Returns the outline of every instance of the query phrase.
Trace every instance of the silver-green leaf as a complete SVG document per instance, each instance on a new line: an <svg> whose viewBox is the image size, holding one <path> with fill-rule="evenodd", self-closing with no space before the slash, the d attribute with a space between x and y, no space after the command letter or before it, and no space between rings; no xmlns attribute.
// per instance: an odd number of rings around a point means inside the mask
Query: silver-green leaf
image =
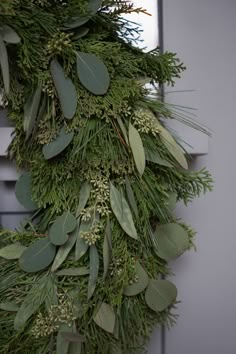
<svg viewBox="0 0 236 354"><path fill-rule="evenodd" d="M79 216L81 212L85 207L87 203L90 196L91 188L92 190L92 185L87 181L85 181L81 186L80 192L79 195L79 204L77 210L76 215Z"/></svg>
<svg viewBox="0 0 236 354"><path fill-rule="evenodd" d="M56 59L53 59L50 64L50 68L53 81L57 92L61 107L64 117L68 119L72 119L74 117L77 107L78 96L77 95L76 89L73 83L70 78L66 77L65 73L62 67Z"/></svg>
<svg viewBox="0 0 236 354"><path fill-rule="evenodd" d="M170 212L173 212L176 206L177 200L177 193L173 192L171 192L170 191L169 196L167 203L167 207Z"/></svg>
<svg viewBox="0 0 236 354"><path fill-rule="evenodd" d="M70 343L69 348L68 354L81 354L82 347L82 343L78 342L79 343Z"/></svg>
<svg viewBox="0 0 236 354"><path fill-rule="evenodd" d="M36 119L38 114L41 96L42 92L41 87L38 87L34 92L28 99L25 104L24 109L24 115L23 128L26 134L26 139L28 139L31 134L33 130Z"/></svg>
<svg viewBox="0 0 236 354"><path fill-rule="evenodd" d="M9 312L17 312L19 308L19 305L13 302L3 302L1 303L0 304L0 310L3 310Z"/></svg>
<svg viewBox="0 0 236 354"><path fill-rule="evenodd" d="M56 139L50 143L43 146L43 150L42 151L44 156L47 160L52 158L56 156L66 149L67 147L71 142L73 138L74 134L74 132L73 131L68 133L66 133L64 127L63 127L60 132Z"/></svg>
<svg viewBox="0 0 236 354"><path fill-rule="evenodd" d="M126 287L123 292L125 296L134 296L144 291L148 285L148 283L149 279L147 274L143 267L141 266L139 262L136 262L135 266L135 270L137 278L137 282L135 282L132 284Z"/></svg>
<svg viewBox="0 0 236 354"><path fill-rule="evenodd" d="M157 164L163 166L171 168L173 167L171 163L163 159L162 159L157 151L154 152L146 148L145 147L145 152L146 160Z"/></svg>
<svg viewBox="0 0 236 354"><path fill-rule="evenodd" d="M68 234L75 230L75 229L77 225L77 221L75 217L69 211L65 211L61 216L57 217L55 221L51 227L49 231L49 237L51 242L56 246L65 244L70 236Z"/></svg>
<svg viewBox="0 0 236 354"><path fill-rule="evenodd" d="M88 3L88 12L87 14L83 16L79 15L78 16L74 16L68 19L69 20L64 23L66 29L72 29L81 26L90 20L96 13L101 6L103 0L89 0Z"/></svg>
<svg viewBox="0 0 236 354"><path fill-rule="evenodd" d="M70 342L67 340L66 340L62 334L63 333L73 333L74 330L72 326L68 326L67 324L61 324L59 330L57 334L56 345L56 353L59 354L68 354L69 346Z"/></svg>
<svg viewBox="0 0 236 354"><path fill-rule="evenodd" d="M78 342L82 343L85 342L85 337L76 332L72 333L68 332L61 332L62 337L66 340L73 343L78 343Z"/></svg>
<svg viewBox="0 0 236 354"><path fill-rule="evenodd" d="M161 138L167 149L174 158L179 164L181 166L185 169L188 169L188 163L186 159L184 151L181 147L175 140L169 132L160 124L158 125L160 132Z"/></svg>
<svg viewBox="0 0 236 354"><path fill-rule="evenodd" d="M156 312L160 312L166 309L172 304L175 302L177 295L177 290L174 284L167 280L159 280L151 279L149 282L148 286L145 293L145 299L147 304L150 308Z"/></svg>
<svg viewBox="0 0 236 354"><path fill-rule="evenodd" d="M36 203L33 200L32 202L31 193L32 178L30 174L31 173L26 173L22 175L21 175L19 179L17 181L15 187L15 193L16 197L20 204L24 206L24 208L28 209L33 210L38 208Z"/></svg>
<svg viewBox="0 0 236 354"><path fill-rule="evenodd" d="M15 44L21 43L20 42L21 40L19 36L11 27L7 25L3 25L3 26L1 30L1 34L3 38L4 41L8 43Z"/></svg>
<svg viewBox="0 0 236 354"><path fill-rule="evenodd" d="M111 183L110 184L110 201L112 210L118 221L123 230L131 237L135 239L138 239L137 231L136 230L131 212L129 206L127 202L120 191Z"/></svg>
<svg viewBox="0 0 236 354"><path fill-rule="evenodd" d="M3 79L4 87L6 94L9 94L10 90L10 77L9 68L8 55L5 43L4 42L2 35L0 33L0 63L2 74Z"/></svg>
<svg viewBox="0 0 236 354"><path fill-rule="evenodd" d="M109 74L107 68L101 59L95 55L90 53L76 52L77 67L77 71L79 79L81 83L85 88L91 92L96 95L104 95L107 91L109 87L110 83L110 79Z"/></svg>
<svg viewBox="0 0 236 354"><path fill-rule="evenodd" d="M73 40L76 40L81 38L87 35L89 31L89 28L87 27L81 27L77 29L73 36Z"/></svg>
<svg viewBox="0 0 236 354"><path fill-rule="evenodd" d="M91 245L93 246L90 246L90 252L89 257L90 255L90 270L88 286L88 299L90 299L95 291L99 268L99 257L97 249L95 245Z"/></svg>
<svg viewBox="0 0 236 354"><path fill-rule="evenodd" d="M78 234L74 231L69 237L68 241L64 244L58 249L57 253L51 268L51 271L54 272L57 270L66 259L73 247L76 241L77 235Z"/></svg>
<svg viewBox="0 0 236 354"><path fill-rule="evenodd" d="M114 331L116 318L115 313L113 309L110 305L106 303L102 303L98 310L93 318L94 322L101 328L107 332L109 333L113 333Z"/></svg>
<svg viewBox="0 0 236 354"><path fill-rule="evenodd" d="M19 265L22 270L29 273L33 272L37 272L42 270L48 267L52 262L55 256L56 252L56 248L50 241L47 237L46 238L39 240L38 240L29 246L22 254L19 260Z"/></svg>
<svg viewBox="0 0 236 354"><path fill-rule="evenodd" d="M89 246L81 236L80 236L82 232L86 232L90 229L92 225L92 221L91 220L89 221L81 221L78 227L77 239L76 241L75 260L78 261L87 251Z"/></svg>
<svg viewBox="0 0 236 354"><path fill-rule="evenodd" d="M155 242L156 246L156 252L159 257L167 261L173 260L185 252L189 247L189 238L187 232L181 225L174 223L167 223L169 224L158 225L154 233Z"/></svg>
<svg viewBox="0 0 236 354"><path fill-rule="evenodd" d="M129 141L134 160L136 167L140 175L142 176L144 172L145 168L146 160L145 153L142 140L141 139L140 135L137 129L130 123L129 126Z"/></svg>
<svg viewBox="0 0 236 354"><path fill-rule="evenodd" d="M82 267L78 268L68 268L62 269L54 274L56 274L58 276L81 276L88 275L90 273L89 268L85 267Z"/></svg>
<svg viewBox="0 0 236 354"><path fill-rule="evenodd" d="M108 219L107 226L106 226L104 239L103 246L103 262L104 270L103 275L103 279L104 281L106 277L109 269L110 261L111 263L112 251L112 242L111 227L109 217Z"/></svg>
<svg viewBox="0 0 236 354"><path fill-rule="evenodd" d="M27 247L24 246L19 243L15 243L10 245L9 245L0 249L0 257L4 258L5 259L11 260L15 259L19 259L24 251Z"/></svg>
<svg viewBox="0 0 236 354"><path fill-rule="evenodd" d="M128 200L129 203L131 207L133 212L134 212L136 218L138 219L138 209L134 194L129 178L126 175L126 181L125 179L126 187L126 192Z"/></svg>

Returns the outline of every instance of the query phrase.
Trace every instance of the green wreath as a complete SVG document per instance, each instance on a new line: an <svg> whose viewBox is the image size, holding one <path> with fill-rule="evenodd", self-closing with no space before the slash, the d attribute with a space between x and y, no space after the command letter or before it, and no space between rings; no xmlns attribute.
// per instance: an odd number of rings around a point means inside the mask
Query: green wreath
<svg viewBox="0 0 236 354"><path fill-rule="evenodd" d="M172 84L185 68L173 53L160 54L158 48L146 54L131 43L139 31L121 16L126 13L144 11L123 0L2 0L0 4L0 61L2 72L0 84L4 89L4 100L8 115L15 127L14 138L9 148L9 155L24 172L16 183L16 195L21 204L34 213L17 231L0 230L0 353L115 354L142 353L154 327L159 324L170 325L176 320L172 310L176 303L177 288L164 277L169 275L168 262L193 246L194 231L172 214L177 201L189 202L201 193L211 189L212 181L208 171L189 172L185 150L165 127L166 118L179 118L161 99L154 85ZM151 83L153 88L148 90L144 83Z"/></svg>

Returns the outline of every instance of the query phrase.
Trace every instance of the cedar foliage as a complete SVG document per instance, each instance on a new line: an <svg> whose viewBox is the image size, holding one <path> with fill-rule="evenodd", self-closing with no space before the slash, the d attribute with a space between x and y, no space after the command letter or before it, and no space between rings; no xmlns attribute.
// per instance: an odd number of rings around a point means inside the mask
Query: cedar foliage
<svg viewBox="0 0 236 354"><path fill-rule="evenodd" d="M29 171L31 178L31 197L39 208L17 231L1 230L1 247L18 242L27 247L47 236L60 215L68 211L77 218L79 225L69 237L75 237L77 243L72 245L56 272L46 268L37 273L24 272L17 260L0 258L0 353L42 353L123 354L142 353L155 325L172 325L176 319L172 312L176 299L168 304L163 311L156 312L146 304L145 290L133 296L125 296L124 289L138 283L139 279L136 269L137 261L142 267L150 280L170 274L167 262L159 257L156 231L157 225L178 224L187 235L189 249L193 244L194 230L177 220L172 212L176 201L189 202L201 193L211 189L212 181L207 170L192 172L183 168L186 162L184 153L176 139L172 141L164 127L167 119L174 118L175 114L160 98L158 91L154 90L156 84L172 85L185 68L175 54L167 52L161 54L158 48L147 53L133 45L132 38L137 36L139 30L122 18L122 14L144 9L135 9L129 1L115 0L94 1L78 0L12 0L3 0L0 4L0 23L11 28L20 38L20 43L6 43L9 63L10 90L4 97L9 119L15 124L15 137L9 149L9 157L15 160L18 167ZM109 88L105 94L97 95L84 87L77 75L76 56L78 52L93 54L103 62L109 73ZM71 79L77 93L77 107L72 119L66 119L50 70L50 64L55 58L65 72L65 79ZM50 159L45 159L44 148L57 139L62 127L66 134L73 133L72 139L61 153ZM102 302L107 304L115 317L115 327L107 331L93 319L99 311ZM39 107L30 131L26 121L26 105L38 89L41 93ZM133 137L128 136L131 123L140 139L134 141L138 149L144 151L146 158L144 172L140 174L140 154L136 155L131 143ZM118 197L118 204L123 200L124 214L111 204L111 182ZM27 317L22 326L16 326L16 308L23 309ZM76 342L62 336L59 331L79 333L82 337ZM81 27L65 26L89 15L89 20ZM63 275L63 270L80 269L81 276ZM129 228L136 228L131 239L123 220ZM143 81L151 82L153 89L145 88ZM6 309L6 303L15 306L13 311ZM99 270L94 272L96 258L99 262ZM84 205L82 193L87 193ZM78 241L78 231L84 237ZM94 5L99 11L90 12ZM0 79L1 88L3 84L3 74Z"/></svg>

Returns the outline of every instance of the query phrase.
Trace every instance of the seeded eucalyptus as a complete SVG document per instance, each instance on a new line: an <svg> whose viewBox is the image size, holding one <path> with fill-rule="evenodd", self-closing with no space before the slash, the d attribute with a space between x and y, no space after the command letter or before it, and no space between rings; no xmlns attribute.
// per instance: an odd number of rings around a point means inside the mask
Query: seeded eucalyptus
<svg viewBox="0 0 236 354"><path fill-rule="evenodd" d="M130 39L134 33L133 27L121 17L125 13L145 11L121 0L80 0L66 1L30 0L6 0L0 2L0 85L3 93L2 102L7 103L9 119L15 124L14 138L9 148L9 155L24 173L16 183L16 198L31 213L31 217L24 221L17 231L0 230L0 353L115 354L142 353L155 325L174 323L173 307L177 298L177 290L174 284L161 278L169 274L168 262L192 247L195 231L172 215L176 202L182 200L186 203L211 188L211 177L205 169L195 172L188 171L188 156L177 140L165 127L166 121L176 115L160 99L156 84L173 84L185 68L172 52L161 54L158 48L148 54L133 46ZM144 87L149 82L151 89Z"/></svg>

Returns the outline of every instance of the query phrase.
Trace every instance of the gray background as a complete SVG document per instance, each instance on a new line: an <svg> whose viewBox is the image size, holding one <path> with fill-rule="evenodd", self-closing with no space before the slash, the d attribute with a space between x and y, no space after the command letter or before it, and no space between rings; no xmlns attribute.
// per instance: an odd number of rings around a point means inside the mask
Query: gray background
<svg viewBox="0 0 236 354"><path fill-rule="evenodd" d="M235 114L236 92L235 86L236 78L236 47L235 43L236 25L236 0L164 0L164 39L165 49L177 52L188 68L176 86L176 90L196 90L194 92L171 94L170 99L178 103L198 108L198 114L199 120L206 124L215 132L209 143L209 154L204 157L200 157L192 162L192 168L199 168L205 165L213 174L215 181L215 188L213 192L197 200L187 208L178 206L177 214L195 227L198 232L197 243L198 253L191 252L183 256L173 264L172 268L176 275L173 279L179 290L178 299L183 302L178 306L179 319L177 325L173 329L166 333L166 339L161 348L160 330L156 330L150 343L148 354L164 354L163 347L166 354L236 354L235 326L236 312L235 250L236 246L235 223L235 210L234 203L236 195L235 187L236 175L236 169L234 165L235 154L236 119ZM17 213L21 210L14 197L14 184L10 182L0 182L0 204L1 222L6 226L16 226L22 216Z"/></svg>
<svg viewBox="0 0 236 354"><path fill-rule="evenodd" d="M187 66L187 70L177 84L175 89L184 90L196 89L194 93L179 93L174 96L174 100L186 105L198 108L198 118L214 131L214 135L209 142L209 153L206 157L202 157L193 162L193 168L199 168L205 165L212 172L215 182L215 188L213 192L197 200L187 208L179 207L177 213L195 227L198 232L196 242L198 250L196 254L191 252L183 256L173 264L172 268L176 275L174 279L179 291L178 299L182 301L178 308L179 317L178 324L166 334L166 354L236 354L236 286L235 273L236 259L235 255L236 241L235 224L236 170L235 165L236 141L236 117L235 113L236 93L236 0L164 0L164 39L165 49L176 51ZM157 346L159 339L154 336L151 343L149 354L160 354Z"/></svg>

